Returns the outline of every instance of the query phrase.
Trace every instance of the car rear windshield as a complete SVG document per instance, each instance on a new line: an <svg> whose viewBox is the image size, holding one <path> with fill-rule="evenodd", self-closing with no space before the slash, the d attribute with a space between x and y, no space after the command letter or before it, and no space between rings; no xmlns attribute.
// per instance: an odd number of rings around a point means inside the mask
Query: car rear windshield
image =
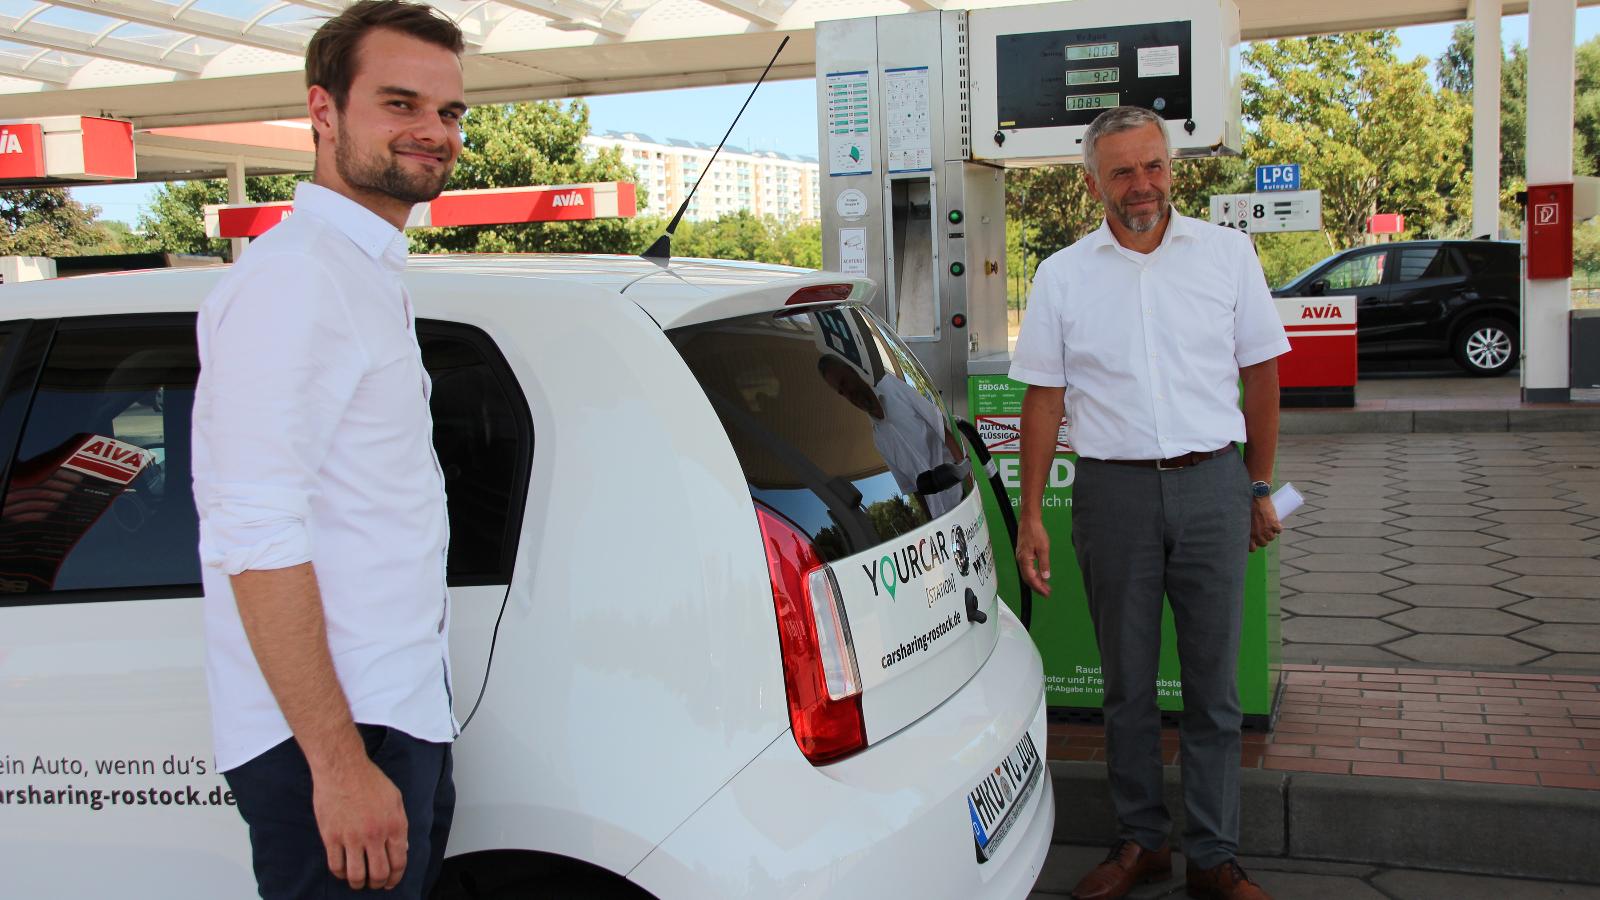
<svg viewBox="0 0 1600 900"><path fill-rule="evenodd" d="M930 382L910 351L874 316L863 307L848 305L826 309L762 314L676 329L669 335L718 414L740 462L754 499L779 513L811 537L821 558L830 561L869 549L953 510L973 488L969 463Z"/></svg>

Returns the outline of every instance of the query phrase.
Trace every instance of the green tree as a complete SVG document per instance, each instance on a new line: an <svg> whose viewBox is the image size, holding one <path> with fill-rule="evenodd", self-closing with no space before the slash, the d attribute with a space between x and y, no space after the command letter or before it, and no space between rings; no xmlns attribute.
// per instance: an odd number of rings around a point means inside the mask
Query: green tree
<svg viewBox="0 0 1600 900"><path fill-rule="evenodd" d="M97 207L87 206L72 198L64 188L0 190L0 255L49 256L75 255L99 243L102 233L94 227L94 220L99 211Z"/></svg>
<svg viewBox="0 0 1600 900"><path fill-rule="evenodd" d="M1296 161L1304 166L1303 183L1322 192L1324 224L1335 250L1355 245L1365 235L1367 218L1377 212L1404 213L1409 232L1440 235L1459 228L1470 214L1470 175L1463 152L1470 129L1470 104L1458 93L1436 90L1429 81L1424 57L1406 63L1397 58L1398 39L1392 31L1376 31L1256 43L1245 54L1243 117L1254 126L1246 138L1245 157L1256 163Z"/></svg>
<svg viewBox="0 0 1600 900"><path fill-rule="evenodd" d="M1527 73L1528 57L1526 47L1514 45L1502 57L1500 146L1501 209L1504 217L1520 223L1521 214L1514 197L1525 187L1526 167L1526 129L1528 86ZM1574 174L1592 174L1600 170L1600 38L1593 38L1577 46L1575 53ZM1441 88L1470 99L1474 89L1474 27L1470 24L1460 24L1453 30L1451 41L1435 62ZM1466 154L1470 160L1471 148L1469 133Z"/></svg>
<svg viewBox="0 0 1600 900"><path fill-rule="evenodd" d="M587 158L581 140L589 131L588 104L576 99L568 103L547 101L476 107L463 118L464 148L449 188L455 190L639 180L614 147ZM537 223L426 229L410 234L413 252L641 252L656 235L647 231L650 220L607 219L577 222ZM639 191L639 201L642 207L646 193Z"/></svg>
<svg viewBox="0 0 1600 900"><path fill-rule="evenodd" d="M166 183L157 189L149 208L140 215L139 226L150 246L163 252L210 255L231 259L231 243L226 239L208 239L204 232L204 205L229 203L227 182L223 180L196 180ZM257 203L292 200L295 185L306 176L279 175L247 178L245 184L246 202Z"/></svg>

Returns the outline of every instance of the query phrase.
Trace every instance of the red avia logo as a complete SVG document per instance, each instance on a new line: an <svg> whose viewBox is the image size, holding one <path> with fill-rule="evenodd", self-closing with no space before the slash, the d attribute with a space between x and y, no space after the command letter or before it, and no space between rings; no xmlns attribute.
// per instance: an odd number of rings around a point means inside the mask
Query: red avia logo
<svg viewBox="0 0 1600 900"><path fill-rule="evenodd" d="M0 129L0 154L22 154L24 150L18 136L5 129Z"/></svg>
<svg viewBox="0 0 1600 900"><path fill-rule="evenodd" d="M149 463L153 457L149 452L137 446L101 436L91 436L72 454L62 467L90 474L115 483L125 485L131 483Z"/></svg>
<svg viewBox="0 0 1600 900"><path fill-rule="evenodd" d="M1336 305L1318 306L1308 306L1302 307L1301 319L1336 319L1340 317L1339 309Z"/></svg>
<svg viewBox="0 0 1600 900"><path fill-rule="evenodd" d="M566 194L561 194L555 195L552 201L552 207L580 207L586 205L582 194L577 192Z"/></svg>

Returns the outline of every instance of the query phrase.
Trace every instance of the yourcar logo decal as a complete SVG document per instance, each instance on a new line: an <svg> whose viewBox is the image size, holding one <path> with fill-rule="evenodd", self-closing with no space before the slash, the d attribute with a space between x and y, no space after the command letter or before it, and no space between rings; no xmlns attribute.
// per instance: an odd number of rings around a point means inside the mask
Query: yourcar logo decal
<svg viewBox="0 0 1600 900"><path fill-rule="evenodd" d="M862 571L872 585L874 596L881 596L880 585L894 600L899 586L908 583L914 578L920 578L926 573L931 575L934 569L950 559L950 553L945 532L939 531L892 553L886 554L874 563L862 565Z"/></svg>

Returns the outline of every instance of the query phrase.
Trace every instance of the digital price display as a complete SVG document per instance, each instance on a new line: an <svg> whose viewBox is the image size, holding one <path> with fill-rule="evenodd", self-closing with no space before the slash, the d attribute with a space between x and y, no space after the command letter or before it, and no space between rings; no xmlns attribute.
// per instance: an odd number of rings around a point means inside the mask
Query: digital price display
<svg viewBox="0 0 1600 900"><path fill-rule="evenodd" d="M1194 73L1191 21L1178 20L1001 34L995 35L995 126L1000 129L1041 129L1087 125L1101 112L1122 104L1157 110L1164 120L1182 123L1194 112L1191 79Z"/></svg>
<svg viewBox="0 0 1600 900"><path fill-rule="evenodd" d="M1067 70L1066 75L1066 84L1070 86L1112 84L1120 81L1120 68L1101 68L1099 69L1089 69Z"/></svg>
<svg viewBox="0 0 1600 900"><path fill-rule="evenodd" d="M1101 43L1073 45L1066 47L1066 57L1068 61L1101 60L1119 57L1119 43L1114 41Z"/></svg>
<svg viewBox="0 0 1600 900"><path fill-rule="evenodd" d="M1069 111L1100 110L1113 108L1120 105L1120 93L1099 93L1097 94L1072 95L1065 98L1065 108Z"/></svg>

